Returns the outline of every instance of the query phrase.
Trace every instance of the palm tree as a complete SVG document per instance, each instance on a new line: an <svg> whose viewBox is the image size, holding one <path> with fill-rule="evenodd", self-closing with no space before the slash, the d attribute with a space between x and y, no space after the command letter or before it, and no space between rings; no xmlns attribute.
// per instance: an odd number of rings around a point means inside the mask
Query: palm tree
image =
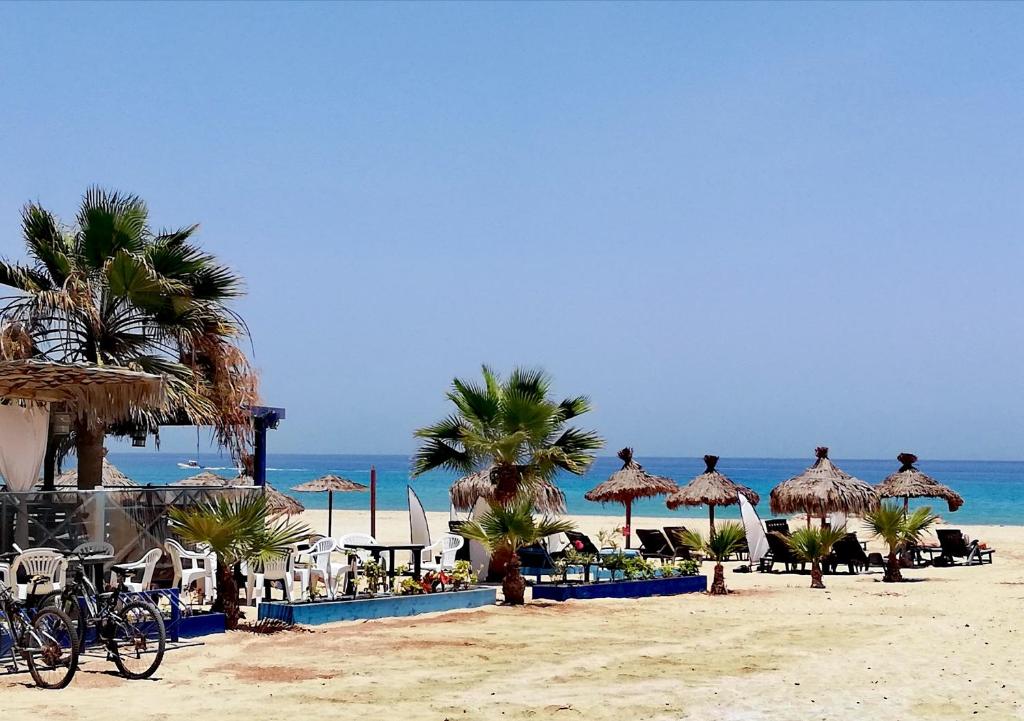
<svg viewBox="0 0 1024 721"><path fill-rule="evenodd" d="M873 537L882 539L888 545L888 558L883 578L883 582L899 582L903 580L900 568L899 554L910 547L919 543L924 533L938 520L938 516L932 513L930 507L920 507L909 515L899 504L886 502L876 510L865 515L866 527Z"/></svg>
<svg viewBox="0 0 1024 721"><path fill-rule="evenodd" d="M242 294L242 278L192 242L197 225L157 233L150 229L146 204L139 198L93 187L85 193L74 225L68 228L39 204L28 204L22 211L22 233L29 259L26 264L0 259L0 283L18 291L0 310L5 336L21 333L28 341L15 346L19 353L56 361L120 367L164 375L169 404L166 412L142 414L115 424L80 418L72 430L79 464L79 487L92 488L100 481L105 434L125 435L139 431L157 433L161 421L214 425L219 442L237 455L249 444L250 424L245 408L256 400L256 378L237 342L247 333L244 323L227 305Z"/></svg>
<svg viewBox="0 0 1024 721"><path fill-rule="evenodd" d="M494 503L490 510L480 518L463 524L458 532L468 539L480 542L494 555L500 554L508 558L502 583L503 592L506 603L513 605L524 604L525 582L520 572L519 549L535 543L547 536L574 530L575 524L569 520L544 517L538 519L533 516L532 497L527 493L521 493L505 504Z"/></svg>
<svg viewBox="0 0 1024 721"><path fill-rule="evenodd" d="M741 548L746 536L743 526L734 522L728 522L712 530L708 538L704 539L699 532L688 530L681 534L681 540L686 545L697 551L701 552L715 561L714 576L713 582L709 593L713 595L726 595L728 591L725 584L723 562L727 557Z"/></svg>
<svg viewBox="0 0 1024 721"><path fill-rule="evenodd" d="M578 475L584 473L594 460L594 452L604 445L597 433L567 426L567 422L591 410L589 400L582 396L556 402L550 396L551 379L544 371L515 368L506 381L484 364L482 368L483 384L456 378L447 396L455 407L455 412L443 420L415 431L415 436L424 440L413 459L414 476L440 467L466 474L491 466L491 480L495 485L495 499L500 503L510 502L524 485L541 480L551 480L559 469Z"/></svg>
<svg viewBox="0 0 1024 721"><path fill-rule="evenodd" d="M188 508L174 507L169 512L171 527L183 541L194 544L207 544L217 556L217 596L212 610L225 612L227 628L236 628L240 615L238 600L238 587L234 576L236 563L245 562L257 565L291 552L292 545L309 537L310 531L305 525L281 520L270 526L266 495L259 493L231 499L222 496L219 500Z"/></svg>
<svg viewBox="0 0 1024 721"><path fill-rule="evenodd" d="M829 557L833 546L848 534L845 525L836 528L826 527L807 527L798 529L788 536L784 536L785 542L796 556L802 560L811 562L811 589L825 589L821 567L821 562Z"/></svg>

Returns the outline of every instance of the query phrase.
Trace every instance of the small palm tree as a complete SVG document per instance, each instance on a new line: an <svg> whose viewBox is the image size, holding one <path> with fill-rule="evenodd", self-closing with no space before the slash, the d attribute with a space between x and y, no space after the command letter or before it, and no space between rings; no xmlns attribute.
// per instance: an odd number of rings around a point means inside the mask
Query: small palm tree
<svg viewBox="0 0 1024 721"><path fill-rule="evenodd" d="M745 538L745 531L742 525L734 522L728 522L713 530L707 539L703 538L699 532L690 530L681 534L681 539L685 545L704 554L715 561L714 576L713 582L709 593L713 595L726 595L728 591L725 584L723 562L727 557L741 548Z"/></svg>
<svg viewBox="0 0 1024 721"><path fill-rule="evenodd" d="M883 578L883 582L901 582L903 578L900 570L899 557L901 552L919 543L924 533L938 520L938 516L932 513L930 507L922 507L909 514L896 503L884 503L876 510L865 515L866 527L873 537L882 539L888 545L888 558Z"/></svg>
<svg viewBox="0 0 1024 721"><path fill-rule="evenodd" d="M589 400L583 396L557 401L551 398L551 378L544 371L516 368L505 381L486 365L482 367L483 385L456 377L447 396L456 408L454 414L434 424L415 430L415 436L424 440L413 460L413 473L418 475L437 468L443 468L466 474L483 468L492 467L491 480L495 485L495 500L504 504L515 498L522 486L541 480L551 480L560 469L578 475L584 473L594 460L594 452L604 445L597 433L568 426L568 422L590 410Z"/></svg>
<svg viewBox="0 0 1024 721"><path fill-rule="evenodd" d="M245 562L257 565L291 552L292 545L309 537L310 531L305 525L282 520L270 525L266 496L262 494L250 494L242 498L224 498L189 508L172 508L169 513L171 526L180 539L188 543L208 545L217 557L217 597L212 609L225 613L227 628L236 628L240 615L238 600L238 587L234 575L236 563Z"/></svg>
<svg viewBox="0 0 1024 721"><path fill-rule="evenodd" d="M512 605L524 604L525 582L520 572L519 549L535 543L547 536L574 530L575 524L569 520L544 517L537 519L533 514L532 498L528 492L518 494L509 504L493 504L490 510L480 518L464 524L459 531L465 538L480 542L493 554L501 554L508 558L502 585L505 601Z"/></svg>
<svg viewBox="0 0 1024 721"><path fill-rule="evenodd" d="M824 589L823 576L821 566L821 562L828 558L834 545L847 535L846 525L835 528L825 527L807 527L798 529L784 539L792 552L800 559L811 563L811 588L818 589Z"/></svg>

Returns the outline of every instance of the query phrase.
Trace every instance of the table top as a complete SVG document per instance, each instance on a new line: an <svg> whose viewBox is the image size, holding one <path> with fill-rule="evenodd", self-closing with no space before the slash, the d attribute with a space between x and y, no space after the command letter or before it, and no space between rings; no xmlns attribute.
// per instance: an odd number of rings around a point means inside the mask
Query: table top
<svg viewBox="0 0 1024 721"><path fill-rule="evenodd" d="M103 554L93 555L85 556L79 559L81 563L90 565L110 562L116 559L113 555Z"/></svg>
<svg viewBox="0 0 1024 721"><path fill-rule="evenodd" d="M354 548L366 550L411 550L409 551L421 550L427 546L425 544L403 543L398 544L388 543L378 543L374 544L368 543L347 543L342 547L349 548Z"/></svg>

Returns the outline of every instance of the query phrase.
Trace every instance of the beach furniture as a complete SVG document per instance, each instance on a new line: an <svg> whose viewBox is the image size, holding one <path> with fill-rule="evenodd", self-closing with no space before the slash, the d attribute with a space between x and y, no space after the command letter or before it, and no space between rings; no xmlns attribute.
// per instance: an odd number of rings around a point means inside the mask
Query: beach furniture
<svg viewBox="0 0 1024 721"><path fill-rule="evenodd" d="M856 533L849 533L842 539L833 545L831 553L824 565L828 571L834 573L840 565L847 565L850 574L868 569L869 560L866 552L857 538Z"/></svg>
<svg viewBox="0 0 1024 721"><path fill-rule="evenodd" d="M675 549L663 532L657 529L636 529L635 533L641 542L641 546L638 550L643 558L655 558L666 560L674 558L676 554Z"/></svg>
<svg viewBox="0 0 1024 721"><path fill-rule="evenodd" d="M309 585L317 578L321 578L326 588L328 597L333 600L336 596L339 588L344 592L349 580L355 573L355 561L347 559L345 562L333 561L333 554L338 548L338 543L334 539L325 537L317 540L310 550L309 555L312 575L306 580ZM310 592L312 596L312 586Z"/></svg>
<svg viewBox="0 0 1024 721"><path fill-rule="evenodd" d="M784 563L787 572L792 572L799 563L800 570L804 570L806 564L794 555L785 540L785 534L775 531L767 533L767 538L769 547L769 551L763 559L762 570L771 571L776 563Z"/></svg>
<svg viewBox="0 0 1024 721"><path fill-rule="evenodd" d="M216 585L215 576L215 557L208 551L189 551L176 541L168 538L164 543L165 549L170 557L174 573L172 585L179 588L183 594L190 587L192 583L196 583L197 589L201 587L204 596L212 598L215 592Z"/></svg>
<svg viewBox="0 0 1024 721"><path fill-rule="evenodd" d="M774 519L766 519L764 523L766 532L769 533L778 532L788 536L790 532L788 521L787 519L772 518Z"/></svg>
<svg viewBox="0 0 1024 721"><path fill-rule="evenodd" d="M599 549L587 535L574 531L567 531L565 535L568 537L570 544L577 548L581 553L592 555L599 555Z"/></svg>
<svg viewBox="0 0 1024 721"><path fill-rule="evenodd" d="M45 594L63 588L66 580L67 559L53 548L33 548L22 551L0 575L5 576L5 582L19 601L24 601L30 596Z"/></svg>
<svg viewBox="0 0 1024 721"><path fill-rule="evenodd" d="M951 565L956 563L956 558L964 558L964 565L980 565L986 562L992 563L992 556L995 550L990 548L984 549L980 548L977 540L968 542L961 530L957 529L937 529L936 533L941 549L940 558Z"/></svg>
<svg viewBox="0 0 1024 721"><path fill-rule="evenodd" d="M142 558L134 562L116 565L117 572L111 575L111 584L116 584L118 575L120 575L129 590L136 593L150 590L155 569L158 563L163 556L163 551L159 548L154 548L145 553ZM134 580L138 573L139 581Z"/></svg>
<svg viewBox="0 0 1024 721"><path fill-rule="evenodd" d="M289 603L293 602L293 587L294 579L293 558L291 552L264 562L260 571L253 565L248 566L246 576L246 597L248 603L261 602L264 596L266 584L273 582L280 582L283 588L284 600ZM270 600L269 593L266 600Z"/></svg>
<svg viewBox="0 0 1024 721"><path fill-rule="evenodd" d="M688 560L692 558L692 549L683 542L683 535L689 530L684 526L669 526L663 528L664 535L673 549L674 557Z"/></svg>
<svg viewBox="0 0 1024 721"><path fill-rule="evenodd" d="M544 575L553 575L556 570L552 556L544 546L538 543L520 548L517 553L519 558L523 575L535 576L538 584Z"/></svg>
<svg viewBox="0 0 1024 721"><path fill-rule="evenodd" d="M432 545L425 548L421 551L421 570L432 571L449 571L454 569L458 551L466 544L463 537L452 534L444 534L439 540Z"/></svg>

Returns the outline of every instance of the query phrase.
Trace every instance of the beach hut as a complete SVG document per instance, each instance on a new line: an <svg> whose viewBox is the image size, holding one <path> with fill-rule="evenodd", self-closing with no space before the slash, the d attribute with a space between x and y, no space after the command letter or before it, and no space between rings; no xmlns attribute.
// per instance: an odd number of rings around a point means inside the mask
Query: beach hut
<svg viewBox="0 0 1024 721"><path fill-rule="evenodd" d="M328 492L328 536L332 536L333 496L333 492L359 492L368 490L367 486L333 474L329 474L292 488L291 490L298 492Z"/></svg>
<svg viewBox="0 0 1024 721"><path fill-rule="evenodd" d="M457 510L464 512L471 511L481 499L489 504L495 502L495 485L491 478L491 467L460 478L453 483L449 492L451 502ZM534 507L538 512L548 514L563 514L566 510L564 493L550 481L542 479L531 483L534 500Z"/></svg>
<svg viewBox="0 0 1024 721"><path fill-rule="evenodd" d="M715 468L720 457L712 455L704 455L706 467L705 472L695 477L685 485L670 493L666 500L668 509L675 510L682 506L708 505L710 532L714 533L715 507L738 504L740 493L749 500L752 505L759 503L759 495L750 488L734 482Z"/></svg>
<svg viewBox="0 0 1024 721"><path fill-rule="evenodd" d="M617 455L623 462L623 467L611 475L607 480L585 494L587 500L604 503L615 502L624 504L626 521L623 533L627 548L630 548L632 502L637 499L672 493L679 488L672 479L653 475L645 471L633 458L633 449L628 447L620 450Z"/></svg>
<svg viewBox="0 0 1024 721"><path fill-rule="evenodd" d="M819 447L815 449L816 461L804 472L777 485L770 493L770 508L774 514L806 514L808 526L812 517L821 517L822 523L830 513L861 515L876 508L879 503L879 496L873 487L839 469L828 457L828 447Z"/></svg>
<svg viewBox="0 0 1024 721"><path fill-rule="evenodd" d="M875 489L881 498L904 498L904 511L908 510L910 497L938 498L946 501L950 512L955 512L963 505L964 499L953 490L917 469L914 465L918 459L913 453L901 453L896 457L901 466L898 470L883 480Z"/></svg>

